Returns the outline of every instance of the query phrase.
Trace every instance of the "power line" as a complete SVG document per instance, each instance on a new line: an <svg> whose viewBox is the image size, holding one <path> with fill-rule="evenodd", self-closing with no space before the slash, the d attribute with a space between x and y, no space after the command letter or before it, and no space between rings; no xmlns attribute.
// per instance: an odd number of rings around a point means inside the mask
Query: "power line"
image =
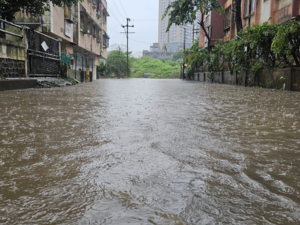
<svg viewBox="0 0 300 225"><path fill-rule="evenodd" d="M121 24L120 22L112 12L109 8L110 14L112 14L115 19Z"/></svg>
<svg viewBox="0 0 300 225"><path fill-rule="evenodd" d="M124 39L126 36L126 29L124 27L124 30L125 31L122 41L122 45L124 40Z"/></svg>
<svg viewBox="0 0 300 225"><path fill-rule="evenodd" d="M121 0L118 1L120 2L123 9L125 13L127 18L128 18L128 16L124 7L121 1Z"/></svg>
<svg viewBox="0 0 300 225"><path fill-rule="evenodd" d="M126 37L126 33L123 37L121 44L122 42L122 45L125 37Z"/></svg>
<svg viewBox="0 0 300 225"><path fill-rule="evenodd" d="M148 22L153 23L157 23L157 21L137 21L135 20L133 21L143 23Z"/></svg>
<svg viewBox="0 0 300 225"><path fill-rule="evenodd" d="M118 9L119 14L122 18L123 21L123 17L118 8L114 1L115 0L113 0L114 6L115 4L117 11Z"/></svg>
<svg viewBox="0 0 300 225"><path fill-rule="evenodd" d="M116 25L115 27L111 28L106 28L109 30L116 30L114 29L120 25Z"/></svg>
<svg viewBox="0 0 300 225"><path fill-rule="evenodd" d="M148 44L152 44L154 43L150 43L138 41L131 38L128 39L141 43Z"/></svg>
<svg viewBox="0 0 300 225"><path fill-rule="evenodd" d="M134 19L132 20L139 21L159 21L157 20L153 20L155 19L151 20L153 19Z"/></svg>
<svg viewBox="0 0 300 225"><path fill-rule="evenodd" d="M135 20L159 20L157 19L150 19L152 18L148 19L143 18L141 19L132 19Z"/></svg>
<svg viewBox="0 0 300 225"><path fill-rule="evenodd" d="M136 21L153 21L157 22L159 20L133 20Z"/></svg>

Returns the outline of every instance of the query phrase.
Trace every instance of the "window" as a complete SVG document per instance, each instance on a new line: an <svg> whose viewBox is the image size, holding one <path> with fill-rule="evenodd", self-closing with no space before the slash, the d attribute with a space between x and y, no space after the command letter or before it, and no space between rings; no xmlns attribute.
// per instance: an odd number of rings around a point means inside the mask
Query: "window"
<svg viewBox="0 0 300 225"><path fill-rule="evenodd" d="M95 39L96 36L96 28L94 24L92 26L92 34Z"/></svg>
<svg viewBox="0 0 300 225"><path fill-rule="evenodd" d="M101 13L102 9L101 11L102 8L100 0L99 2L98 0L97 4L96 8L97 6L96 10L97 18L99 19L101 17Z"/></svg>
<svg viewBox="0 0 300 225"><path fill-rule="evenodd" d="M84 17L81 13L80 18L80 29L83 33L84 29Z"/></svg>
<svg viewBox="0 0 300 225"><path fill-rule="evenodd" d="M91 22L90 20L87 25L87 32L88 34L92 34L92 29L91 31L92 27Z"/></svg>
<svg viewBox="0 0 300 225"><path fill-rule="evenodd" d="M84 33L84 34L88 33L88 28L89 30L88 26L89 22L88 21L87 15L85 13L81 13L80 16L80 31Z"/></svg>
<svg viewBox="0 0 300 225"><path fill-rule="evenodd" d="M64 16L65 20L69 21L71 23L76 23L77 21L77 10L75 6L73 5L69 6L65 5L64 8Z"/></svg>
<svg viewBox="0 0 300 225"><path fill-rule="evenodd" d="M256 3L256 1L255 0L251 0L251 13L255 11Z"/></svg>
<svg viewBox="0 0 300 225"><path fill-rule="evenodd" d="M255 11L256 7L256 0L245 0L244 3L244 17L250 16L248 15Z"/></svg>
<svg viewBox="0 0 300 225"><path fill-rule="evenodd" d="M224 24L224 29L226 29L230 28L231 20L231 7L227 7L229 8L225 9L225 16L224 21L225 19Z"/></svg>

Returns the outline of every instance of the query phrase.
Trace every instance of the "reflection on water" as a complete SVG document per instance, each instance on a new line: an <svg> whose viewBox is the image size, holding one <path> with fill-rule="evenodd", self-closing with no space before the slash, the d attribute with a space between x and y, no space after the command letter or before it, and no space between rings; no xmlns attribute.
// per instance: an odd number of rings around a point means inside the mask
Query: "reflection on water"
<svg viewBox="0 0 300 225"><path fill-rule="evenodd" d="M129 79L131 80L102 80L73 87L43 90L35 89L4 92L0 94L0 224L138 224L266 224L300 224L300 112L300 93L278 91L172 80L165 80Z"/></svg>

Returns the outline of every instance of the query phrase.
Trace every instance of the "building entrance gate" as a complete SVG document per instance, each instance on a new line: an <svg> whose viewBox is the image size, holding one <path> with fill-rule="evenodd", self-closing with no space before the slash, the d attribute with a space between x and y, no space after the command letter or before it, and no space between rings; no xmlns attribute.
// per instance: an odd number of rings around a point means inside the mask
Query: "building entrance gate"
<svg viewBox="0 0 300 225"><path fill-rule="evenodd" d="M28 51L29 72L29 76L59 76L60 72L60 42L56 39L39 32L38 32L31 29L27 31L27 36L28 46L27 53Z"/></svg>

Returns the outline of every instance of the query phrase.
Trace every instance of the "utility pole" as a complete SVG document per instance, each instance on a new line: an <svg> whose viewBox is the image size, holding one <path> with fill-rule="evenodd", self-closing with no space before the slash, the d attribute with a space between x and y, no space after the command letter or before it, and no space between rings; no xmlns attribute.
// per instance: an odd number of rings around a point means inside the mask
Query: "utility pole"
<svg viewBox="0 0 300 225"><path fill-rule="evenodd" d="M198 34L200 29L195 29L195 22L193 25L193 38L192 42L194 42L195 38L194 40L194 35L195 33Z"/></svg>
<svg viewBox="0 0 300 225"><path fill-rule="evenodd" d="M134 27L134 25L129 26L130 18L127 18L127 25L121 25L124 29L125 27L127 28L125 34L126 32L127 42L127 78L129 78L129 51L128 53L129 49L128 50L129 39L128 34L130 33L129 31L129 27ZM133 33L132 31L131 33Z"/></svg>
<svg viewBox="0 0 300 225"><path fill-rule="evenodd" d="M187 28L183 27L184 31L184 46L183 61L183 81L185 78L185 56L186 42L186 29Z"/></svg>

